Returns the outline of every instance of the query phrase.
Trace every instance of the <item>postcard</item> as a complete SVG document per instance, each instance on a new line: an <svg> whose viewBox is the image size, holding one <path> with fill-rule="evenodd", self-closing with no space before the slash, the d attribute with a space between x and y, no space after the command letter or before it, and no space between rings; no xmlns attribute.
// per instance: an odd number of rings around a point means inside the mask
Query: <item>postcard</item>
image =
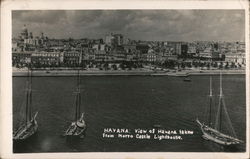
<svg viewBox="0 0 250 159"><path fill-rule="evenodd" d="M248 1L178 1L95 1L22 1L3 1L1 13L1 130L2 137L1 158L7 158L156 158L249 158L249 6Z"/></svg>

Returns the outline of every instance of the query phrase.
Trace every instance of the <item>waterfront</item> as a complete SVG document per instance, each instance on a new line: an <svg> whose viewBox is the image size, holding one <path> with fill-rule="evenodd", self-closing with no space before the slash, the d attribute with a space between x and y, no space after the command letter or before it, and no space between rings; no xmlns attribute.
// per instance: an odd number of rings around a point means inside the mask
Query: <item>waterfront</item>
<svg viewBox="0 0 250 159"><path fill-rule="evenodd" d="M76 81L75 77L33 77L33 100L34 110L39 112L37 120L39 125L39 129L36 135L28 141L17 146L15 145L14 152L215 152L224 151L203 139L199 128L195 122L196 117L202 117L208 104L207 93L208 95L209 76L191 76L192 82L184 82L182 77L154 76L85 76L81 79L83 111L85 111L87 126L86 138L76 141L67 141L61 136L74 116L74 90L76 85ZM245 141L246 137L245 130L246 119L245 86L245 75L223 75L223 87L226 105L237 135L241 140ZM180 129L193 131L194 135L184 136L183 140L142 140L134 139L102 138L104 128L122 128L135 129L140 128L148 129L156 125L161 125L162 128L169 130L180 130ZM13 114L14 120L13 127L17 129L17 122L20 117L18 113L24 103L25 77L13 77ZM219 77L214 75L213 78L214 91L217 105L218 99ZM241 145L237 151L245 151L244 145Z"/></svg>
<svg viewBox="0 0 250 159"><path fill-rule="evenodd" d="M38 70L36 69L32 71L32 76L42 77L47 76L47 77L68 76L76 76L78 71L79 70L79 74L83 76L105 76L109 75L114 76L119 76L123 75L127 76L129 75L136 76L140 75L144 76L148 75L157 76L176 76L197 75L214 75L222 73L225 74L245 74L245 69L234 69L222 70L218 69L212 70L189 69L179 71L174 69L157 70L153 70L142 68L138 69L130 70L108 70L110 71L92 69L86 70L78 69L68 69L70 70L64 69L42 69ZM28 69L17 69L13 70L13 77L20 77L27 76Z"/></svg>

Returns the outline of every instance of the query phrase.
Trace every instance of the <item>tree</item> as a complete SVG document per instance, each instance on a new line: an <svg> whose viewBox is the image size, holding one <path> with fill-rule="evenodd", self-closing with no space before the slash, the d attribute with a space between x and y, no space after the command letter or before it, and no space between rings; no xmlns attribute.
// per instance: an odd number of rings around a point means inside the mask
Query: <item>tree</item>
<svg viewBox="0 0 250 159"><path fill-rule="evenodd" d="M125 68L124 63L121 63L120 66L120 67L123 71Z"/></svg>
<svg viewBox="0 0 250 159"><path fill-rule="evenodd" d="M108 70L108 63L106 62L103 67L104 67L105 70Z"/></svg>
<svg viewBox="0 0 250 159"><path fill-rule="evenodd" d="M219 69L222 69L223 67L223 63L221 62L219 66Z"/></svg>
<svg viewBox="0 0 250 159"><path fill-rule="evenodd" d="M213 67L217 68L218 67L218 63L216 61L213 66Z"/></svg>
<svg viewBox="0 0 250 159"><path fill-rule="evenodd" d="M226 61L225 69L228 69L229 67L229 63L227 62Z"/></svg>
<svg viewBox="0 0 250 159"><path fill-rule="evenodd" d="M181 62L181 68L184 69L186 67L184 62Z"/></svg>
<svg viewBox="0 0 250 159"><path fill-rule="evenodd" d="M232 62L230 66L231 68L235 68L236 66L234 62Z"/></svg>
<svg viewBox="0 0 250 159"><path fill-rule="evenodd" d="M112 67L114 70L117 70L117 68L116 64L113 64Z"/></svg>

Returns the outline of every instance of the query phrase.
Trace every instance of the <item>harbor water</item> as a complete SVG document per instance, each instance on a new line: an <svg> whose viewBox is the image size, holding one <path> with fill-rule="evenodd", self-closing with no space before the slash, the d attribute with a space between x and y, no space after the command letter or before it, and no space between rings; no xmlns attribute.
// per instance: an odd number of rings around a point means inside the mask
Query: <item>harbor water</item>
<svg viewBox="0 0 250 159"><path fill-rule="evenodd" d="M191 82L184 82L182 77L156 76L82 76L81 79L82 102L81 111L85 113L85 118L87 125L86 136L82 139L72 140L68 140L62 135L74 119L75 107L75 99L76 77L32 77L32 110L34 114L38 110L37 122L39 126L36 134L26 141L13 145L13 152L18 153L55 152L220 152L222 151L245 152L245 143L241 144L237 148L228 150L202 138L202 133L196 122L196 118L203 120L205 111L209 104L208 96L209 90L209 76L190 76ZM246 141L246 102L245 75L223 75L223 92L228 113L230 117L237 136L241 140ZM136 129L150 129L156 126L158 126L165 130L183 130L192 131L193 135L183 135L181 140L162 140L130 138L111 138L103 137L104 130L108 128L113 128L128 129L132 131ZM23 116L23 112L25 105L25 101L26 77L13 77L13 130L17 129ZM219 85L219 75L213 75L213 89L215 106L218 105Z"/></svg>

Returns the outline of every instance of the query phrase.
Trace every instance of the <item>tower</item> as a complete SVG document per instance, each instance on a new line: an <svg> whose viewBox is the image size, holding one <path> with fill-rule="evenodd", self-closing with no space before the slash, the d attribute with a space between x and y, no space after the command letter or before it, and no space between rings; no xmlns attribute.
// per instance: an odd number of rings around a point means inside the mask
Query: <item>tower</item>
<svg viewBox="0 0 250 159"><path fill-rule="evenodd" d="M30 32L29 37L31 39L33 39L33 35L32 32Z"/></svg>
<svg viewBox="0 0 250 159"><path fill-rule="evenodd" d="M24 25L21 32L21 38L24 39L28 39L28 28L27 30L26 25Z"/></svg>

